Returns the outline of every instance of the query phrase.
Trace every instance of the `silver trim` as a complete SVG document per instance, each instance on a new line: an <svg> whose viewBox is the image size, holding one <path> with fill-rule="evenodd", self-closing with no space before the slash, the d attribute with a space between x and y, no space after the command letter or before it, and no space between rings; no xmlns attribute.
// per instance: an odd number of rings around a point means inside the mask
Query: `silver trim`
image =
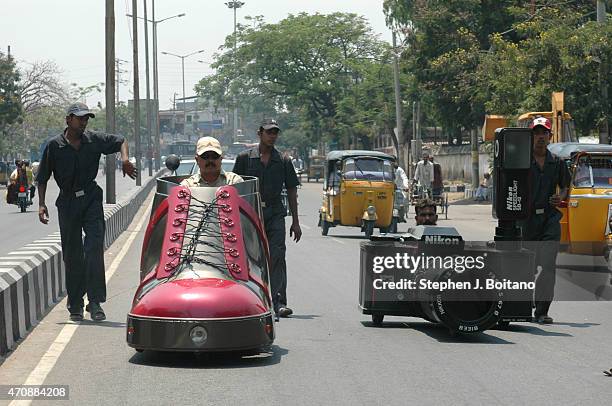
<svg viewBox="0 0 612 406"><path fill-rule="evenodd" d="M168 320L178 322L190 322L197 321L203 322L212 321L241 320L258 319L264 317L272 316L272 312L268 311L259 315L247 316L234 317L220 318L187 318L165 317L159 317L136 315L128 312L128 316L139 319L158 320L163 321Z"/></svg>
<svg viewBox="0 0 612 406"><path fill-rule="evenodd" d="M603 199L607 199L611 201L612 203L612 196L608 195L592 194L583 194L579 195L570 195L569 198L572 199L590 198Z"/></svg>

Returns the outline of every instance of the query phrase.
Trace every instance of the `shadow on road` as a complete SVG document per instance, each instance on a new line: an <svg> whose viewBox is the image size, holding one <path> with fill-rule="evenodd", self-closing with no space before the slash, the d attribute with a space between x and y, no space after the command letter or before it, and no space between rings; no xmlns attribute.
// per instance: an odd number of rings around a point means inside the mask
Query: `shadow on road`
<svg viewBox="0 0 612 406"><path fill-rule="evenodd" d="M332 235L330 234L327 236L340 239L357 239L366 241L367 239L364 234L358 235Z"/></svg>
<svg viewBox="0 0 612 406"><path fill-rule="evenodd" d="M321 316L319 315L306 315L294 314L290 316L289 315L288 319L310 320L312 320Z"/></svg>
<svg viewBox="0 0 612 406"><path fill-rule="evenodd" d="M126 323L122 322L106 321L98 322L86 319L79 322L63 322L57 323L57 325L78 324L81 326L92 326L99 327L120 328L126 328Z"/></svg>
<svg viewBox="0 0 612 406"><path fill-rule="evenodd" d="M556 337L573 337L573 335L566 333L545 330L536 325L515 324L511 324L504 328L498 330L504 331L522 333L526 333L539 336ZM555 325L564 325L561 323L555 323ZM550 327L554 328L554 325L550 326Z"/></svg>
<svg viewBox="0 0 612 406"><path fill-rule="evenodd" d="M412 329L423 333L435 339L439 342L446 343L471 344L516 344L514 343L485 333L465 334L453 334L445 327L439 324L427 322L398 322L391 321L384 322L382 326L377 328L397 328ZM374 327L373 322L362 321L361 323L367 327Z"/></svg>
<svg viewBox="0 0 612 406"><path fill-rule="evenodd" d="M288 350L280 347L276 345L272 345L268 350L245 352L211 352L207 353L175 352L146 351L134 354L129 360L131 364L155 367L172 368L211 369L232 369L261 367L280 363L282 356L288 354Z"/></svg>

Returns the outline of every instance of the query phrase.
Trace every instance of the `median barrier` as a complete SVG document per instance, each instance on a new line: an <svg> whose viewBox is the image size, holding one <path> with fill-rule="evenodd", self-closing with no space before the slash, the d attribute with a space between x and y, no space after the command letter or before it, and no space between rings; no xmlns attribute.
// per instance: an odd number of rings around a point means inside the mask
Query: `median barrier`
<svg viewBox="0 0 612 406"><path fill-rule="evenodd" d="M6 356L26 335L66 293L65 282L65 270L61 255L61 240L59 231L32 242L17 250L0 257L0 356ZM104 248L108 248L128 226L156 184L156 178L167 170L163 169L119 204L104 204L105 227Z"/></svg>

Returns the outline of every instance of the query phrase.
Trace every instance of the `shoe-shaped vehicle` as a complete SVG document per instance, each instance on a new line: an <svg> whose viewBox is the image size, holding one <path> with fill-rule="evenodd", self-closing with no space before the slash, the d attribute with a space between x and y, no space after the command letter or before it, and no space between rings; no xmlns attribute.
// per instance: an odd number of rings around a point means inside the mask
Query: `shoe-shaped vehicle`
<svg viewBox="0 0 612 406"><path fill-rule="evenodd" d="M249 178L238 184L219 187L185 187L178 185L186 176L169 176L157 179L157 189L142 248L140 272L141 280L127 318L127 344L139 351L147 350L204 352L211 351L235 351L264 349L272 344L275 335L273 309L269 285L269 250L261 220L261 206L257 179Z"/></svg>
<svg viewBox="0 0 612 406"><path fill-rule="evenodd" d="M381 232L387 232L392 223L395 189L393 164L396 160L393 156L377 151L351 150L331 151L326 157L324 174L323 193L323 202L319 212L319 225L322 231L322 235L327 235L330 227L340 225L345 226L360 227L368 238L372 235L375 227L379 228Z"/></svg>

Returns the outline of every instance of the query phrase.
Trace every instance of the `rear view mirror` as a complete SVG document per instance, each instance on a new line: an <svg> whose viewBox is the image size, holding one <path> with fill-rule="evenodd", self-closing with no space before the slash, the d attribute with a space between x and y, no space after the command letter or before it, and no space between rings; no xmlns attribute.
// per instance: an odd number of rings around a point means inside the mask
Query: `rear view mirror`
<svg viewBox="0 0 612 406"><path fill-rule="evenodd" d="M179 167L180 163L180 159L177 155L171 154L166 158L165 163L166 167L171 171L173 172Z"/></svg>

